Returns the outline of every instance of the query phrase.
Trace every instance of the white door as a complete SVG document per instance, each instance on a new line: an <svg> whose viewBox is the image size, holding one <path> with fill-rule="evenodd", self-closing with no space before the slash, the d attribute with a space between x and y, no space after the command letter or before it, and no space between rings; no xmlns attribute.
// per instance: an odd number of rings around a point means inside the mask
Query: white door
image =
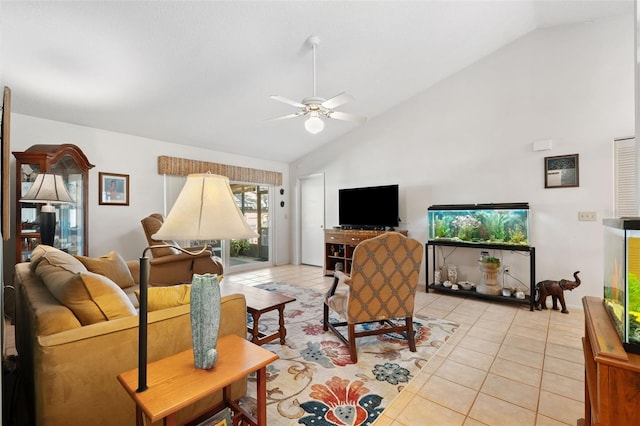
<svg viewBox="0 0 640 426"><path fill-rule="evenodd" d="M324 266L324 212L325 208L324 203L324 176L320 174L306 177L300 179L300 215L301 231L300 258L302 264L317 266Z"/></svg>

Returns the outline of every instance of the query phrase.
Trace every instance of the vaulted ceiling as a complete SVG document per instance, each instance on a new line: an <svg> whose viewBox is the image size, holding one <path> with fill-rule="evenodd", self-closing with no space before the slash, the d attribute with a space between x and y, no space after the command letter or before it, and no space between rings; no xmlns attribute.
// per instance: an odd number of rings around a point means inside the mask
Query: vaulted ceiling
<svg viewBox="0 0 640 426"><path fill-rule="evenodd" d="M304 117L273 121L267 119L295 112L295 107L268 98L275 94L298 101L313 94L312 54L305 42L313 34L321 39L317 51L317 95L326 99L346 90L356 99L336 109L374 118L490 53L536 29L633 12L633 1L554 1L532 0L492 1L148 1L0 1L0 81L12 89L12 112L166 141L285 162L292 161L365 124L328 119L322 132L314 136L304 131Z"/></svg>

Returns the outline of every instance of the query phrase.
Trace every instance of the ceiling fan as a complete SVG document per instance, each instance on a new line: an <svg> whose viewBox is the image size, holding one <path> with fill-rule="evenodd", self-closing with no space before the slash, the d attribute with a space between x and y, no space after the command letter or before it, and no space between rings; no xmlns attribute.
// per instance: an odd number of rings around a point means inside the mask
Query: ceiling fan
<svg viewBox="0 0 640 426"><path fill-rule="evenodd" d="M328 99L321 98L316 95L316 49L320 41L317 36L312 36L307 39L307 44L312 48L313 56L313 96L307 97L299 102L277 95L270 96L271 99L299 108L298 112L271 119L276 120L305 116L309 116L305 123L305 128L309 133L316 134L322 131L324 127L324 123L322 117L346 121L363 122L368 119L365 117L343 112L336 111L333 109L354 100L353 96L345 92Z"/></svg>

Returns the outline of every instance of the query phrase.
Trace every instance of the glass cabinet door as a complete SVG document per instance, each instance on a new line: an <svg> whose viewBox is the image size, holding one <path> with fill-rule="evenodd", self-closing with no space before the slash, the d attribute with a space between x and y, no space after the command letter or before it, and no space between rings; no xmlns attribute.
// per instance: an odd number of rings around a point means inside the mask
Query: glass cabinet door
<svg viewBox="0 0 640 426"><path fill-rule="evenodd" d="M85 252L84 246L85 242L82 236L84 233L84 196L83 189L84 175L70 157L66 156L52 167L52 173L62 175L68 191L74 201L72 204L60 204L56 205L56 229L54 242L54 246L63 250L71 254L83 255Z"/></svg>
<svg viewBox="0 0 640 426"><path fill-rule="evenodd" d="M36 177L40 172L40 168L39 164L21 164L19 167L19 174L21 178L19 185L20 192L17 196L18 209L21 219L16 231L18 241L21 247L18 261L29 261L31 251L40 243L39 214L41 205L33 203L23 203L19 201L30 189Z"/></svg>

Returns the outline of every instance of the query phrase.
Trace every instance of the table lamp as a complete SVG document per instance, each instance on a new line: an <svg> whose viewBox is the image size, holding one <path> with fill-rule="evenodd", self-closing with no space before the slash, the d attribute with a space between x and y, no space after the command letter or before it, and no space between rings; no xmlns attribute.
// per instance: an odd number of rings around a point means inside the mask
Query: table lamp
<svg viewBox="0 0 640 426"><path fill-rule="evenodd" d="M41 243L46 245L53 246L54 242L56 221L56 213L54 204L74 203L64 183L62 176L48 173L42 173L37 175L31 187L27 192L20 200L20 202L29 203L44 203L40 210L40 233Z"/></svg>
<svg viewBox="0 0 640 426"><path fill-rule="evenodd" d="M189 175L185 184L175 203L160 229L152 237L159 240L222 240L259 237L257 233L250 228L236 203L227 177L208 173ZM147 340L148 284L150 262L145 253L152 248L173 247L185 253L197 255L208 249L206 245L201 251L193 253L173 245L153 245L144 249L140 262L139 339L138 392L142 392L147 389ZM194 302L207 296L199 296L194 286L198 280L194 280L191 291L192 321L192 331L194 338L194 355L196 368L212 368L199 366L196 344L196 334L193 330L194 326ZM218 308L219 315L220 288L215 286ZM215 329L215 342L217 342L217 328L219 324L214 324L208 330ZM205 364L212 366L211 360L205 360ZM208 306L213 305L210 300L205 300Z"/></svg>

